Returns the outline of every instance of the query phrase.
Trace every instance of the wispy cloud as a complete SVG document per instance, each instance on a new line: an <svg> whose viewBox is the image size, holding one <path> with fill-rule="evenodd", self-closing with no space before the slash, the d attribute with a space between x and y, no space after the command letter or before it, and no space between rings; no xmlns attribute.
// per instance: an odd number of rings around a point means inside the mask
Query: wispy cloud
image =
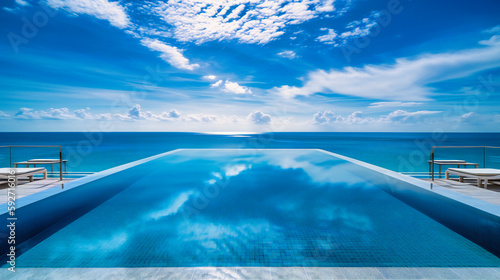
<svg viewBox="0 0 500 280"><path fill-rule="evenodd" d="M30 5L29 2L28 2L24 0L15 0L15 2L19 5L24 6L28 6Z"/></svg>
<svg viewBox="0 0 500 280"><path fill-rule="evenodd" d="M398 107L409 107L416 106L424 104L420 102L401 102L395 101L393 102L377 102L371 103L369 107L372 108L376 108L393 107L391 108Z"/></svg>
<svg viewBox="0 0 500 280"><path fill-rule="evenodd" d="M175 47L166 44L156 39L145 38L141 40L142 44L147 47L151 50L160 52L160 58L167 62L173 66L180 69L193 70L200 66L197 64L190 64L188 59L183 56L182 51Z"/></svg>
<svg viewBox="0 0 500 280"><path fill-rule="evenodd" d="M293 59L297 57L296 53L293 51L287 50L289 51L283 51L277 54L279 55L279 56L290 59Z"/></svg>
<svg viewBox="0 0 500 280"><path fill-rule="evenodd" d="M0 118L6 118L10 117L10 115L2 111L0 111Z"/></svg>
<svg viewBox="0 0 500 280"><path fill-rule="evenodd" d="M380 17L380 13L376 11L371 13L369 17L364 18L358 21L353 21L347 24L345 30L341 33L336 32L334 29L322 28L320 29L327 32L327 34L319 36L316 40L323 43L327 44L331 44L337 47L344 45L350 41L354 39L362 37L367 36L371 33L373 28L378 25L378 18Z"/></svg>
<svg viewBox="0 0 500 280"><path fill-rule="evenodd" d="M55 108L51 108L47 110L36 111L30 108L22 108L14 115L16 119L52 119L56 120L73 119L77 119L76 115L70 112L68 108L61 108L57 109Z"/></svg>
<svg viewBox="0 0 500 280"><path fill-rule="evenodd" d="M85 14L93 16L99 19L106 20L110 22L114 26L122 29L128 27L131 23L129 17L125 11L125 8L120 5L119 2L112 2L105 0L46 0L46 3L51 7L55 9L63 9L73 14Z"/></svg>
<svg viewBox="0 0 500 280"><path fill-rule="evenodd" d="M496 25L498 26L495 26L491 28L484 31L486 33L490 33L499 34L500 32L500 25Z"/></svg>
<svg viewBox="0 0 500 280"><path fill-rule="evenodd" d="M292 98L300 95L307 96L318 93L338 94L365 98L400 101L418 101L429 100L430 96L434 95L434 89L429 84L468 76L474 73L500 66L500 44L486 47L450 53L424 55L414 59L400 58L394 64L374 65L368 65L361 68L347 67L341 70L332 70L328 71L318 70L309 73L302 87L284 86L270 90L284 97Z"/></svg>
<svg viewBox="0 0 500 280"><path fill-rule="evenodd" d="M357 111L345 116L327 110L323 112L318 112L314 115L312 120L313 124L345 124L349 125L364 124L397 123L415 123L425 120L423 119L427 116L441 113L441 111L429 111L423 110L421 111L409 112L402 110L397 110L392 112L388 114L377 117L365 117L362 111Z"/></svg>
<svg viewBox="0 0 500 280"><path fill-rule="evenodd" d="M320 42L322 42L326 44L335 44L337 40L335 39L339 36L338 35L334 29L331 29L323 28L320 30L327 30L327 34L319 36L316 40Z"/></svg>
<svg viewBox="0 0 500 280"><path fill-rule="evenodd" d="M395 122L401 122L405 123L410 122L416 122L420 121L426 116L437 114L442 112L440 111L430 111L426 110L413 112L409 112L402 110L397 110L393 112L392 112L386 116L383 116L380 120L384 121Z"/></svg>

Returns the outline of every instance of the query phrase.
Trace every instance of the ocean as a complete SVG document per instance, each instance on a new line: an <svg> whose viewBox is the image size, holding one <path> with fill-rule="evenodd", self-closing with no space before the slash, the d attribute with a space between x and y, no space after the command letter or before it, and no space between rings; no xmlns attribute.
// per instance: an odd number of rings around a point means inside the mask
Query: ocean
<svg viewBox="0 0 500 280"><path fill-rule="evenodd" d="M283 148L315 148L322 149L360 160L398 172L426 172L429 167L430 151L432 146L500 146L500 133L305 133L301 132L287 133L246 134L231 135L173 132L120 132L107 133L97 132L33 133L4 133L0 134L0 146L11 145L61 145L63 149L63 157L68 160L68 172L97 172L136 160L178 148L233 148L256 149ZM490 149L476 148L458 149L436 149L435 159L460 159L479 163L481 167L500 168L500 149ZM59 148L0 148L0 163L2 167L9 166L11 162L17 162L35 158L59 158Z"/></svg>

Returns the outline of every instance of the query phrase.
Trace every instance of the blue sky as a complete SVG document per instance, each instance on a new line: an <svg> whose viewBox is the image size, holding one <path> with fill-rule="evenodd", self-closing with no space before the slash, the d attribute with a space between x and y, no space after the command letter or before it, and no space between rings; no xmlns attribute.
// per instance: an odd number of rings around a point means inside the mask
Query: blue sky
<svg viewBox="0 0 500 280"><path fill-rule="evenodd" d="M212 132L335 131L403 131L498 132L500 127L500 16L500 1L485 1L309 0L304 1L236 0L206 1L200 0L152 1L69 0L5 0L0 5L0 30L3 35L0 44L0 127L2 131L189 131Z"/></svg>

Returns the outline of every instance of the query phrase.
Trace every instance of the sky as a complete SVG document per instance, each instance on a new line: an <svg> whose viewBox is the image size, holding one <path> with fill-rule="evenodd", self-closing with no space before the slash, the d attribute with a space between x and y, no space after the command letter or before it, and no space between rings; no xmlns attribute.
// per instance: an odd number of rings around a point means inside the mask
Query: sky
<svg viewBox="0 0 500 280"><path fill-rule="evenodd" d="M295 1L273 0L183 0L157 1L65 0L3 0L0 6L0 131L177 131L200 132L360 131L415 132L500 132L500 2L496 0L472 1L380 0L313 0Z"/></svg>

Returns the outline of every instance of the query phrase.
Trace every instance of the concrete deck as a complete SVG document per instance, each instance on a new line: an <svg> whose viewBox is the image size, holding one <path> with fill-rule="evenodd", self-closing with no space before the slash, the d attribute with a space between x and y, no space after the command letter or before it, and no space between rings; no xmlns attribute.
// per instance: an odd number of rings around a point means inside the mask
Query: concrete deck
<svg viewBox="0 0 500 280"><path fill-rule="evenodd" d="M500 279L500 268L437 268L419 267L415 268L401 267L211 267L181 268L157 267L155 268L21 268L13 273L4 268L0 269L0 278L17 280L24 279L63 279L67 280L78 279L104 279L108 280L117 279L166 279L187 280L210 279L257 279L267 280L284 279L288 280L297 279L313 280L318 279L483 279Z"/></svg>
<svg viewBox="0 0 500 280"><path fill-rule="evenodd" d="M62 187L62 184L66 183L75 179L65 179L61 181L57 178L49 178L47 179L37 179L33 182L24 181L20 181L18 186L17 186L15 191L16 195L16 199L17 199L54 187ZM0 182L0 204L7 202L8 191L8 187L7 183Z"/></svg>
<svg viewBox="0 0 500 280"><path fill-rule="evenodd" d="M500 185L497 183L492 183L488 184L488 189L480 188L476 186L476 180L470 180L464 179L464 183L458 182L458 179L446 180L448 179L435 179L434 182L438 185L445 188L452 190L465 195L498 205L500 205ZM427 182L431 182L431 179L422 179Z"/></svg>

